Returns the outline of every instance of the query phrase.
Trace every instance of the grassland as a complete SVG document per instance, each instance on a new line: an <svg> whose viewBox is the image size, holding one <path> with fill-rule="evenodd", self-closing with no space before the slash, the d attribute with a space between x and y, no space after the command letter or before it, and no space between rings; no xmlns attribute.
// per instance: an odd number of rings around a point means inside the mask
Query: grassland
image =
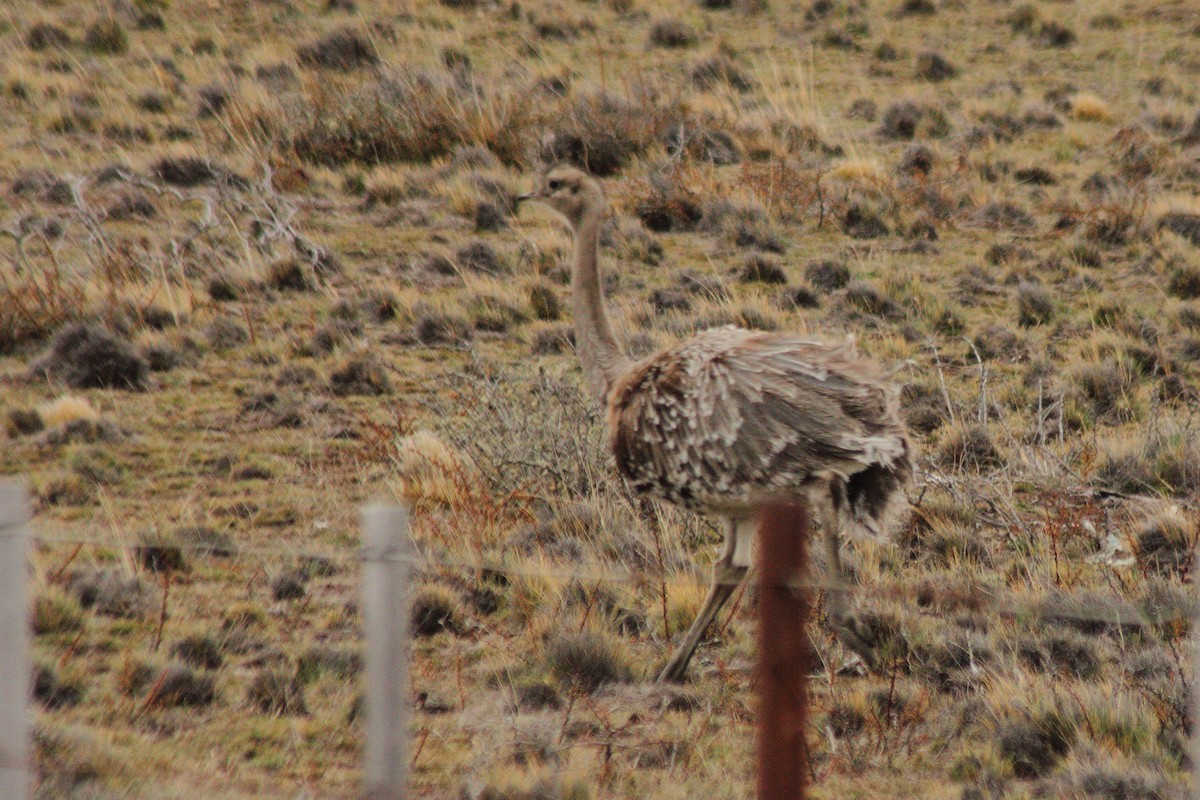
<svg viewBox="0 0 1200 800"><path fill-rule="evenodd" d="M541 161L572 160L603 176L614 212L603 242L610 303L632 352L646 353L701 328L728 323L857 339L864 352L901 366L905 413L921 452L919 480L892 542L848 544L861 592L854 600L887 665L878 675L856 669L824 626L817 626L811 753L816 797L1171 798L1187 794L1190 665L1186 656L1200 475L1200 99L1200 8L1183 0L1016 3L955 0L641 2L303 0L8 2L0 16L0 472L26 476L36 502L34 567L38 798L353 797L361 758L358 505L375 496L411 502L418 544L436 565L421 569L413 613L413 795L434 798L736 798L752 796L753 589L701 649L688 686L664 691L648 683L700 601L719 535L711 522L629 498L605 456L599 411L582 395L566 308L566 235L550 214L513 207Z"/></svg>

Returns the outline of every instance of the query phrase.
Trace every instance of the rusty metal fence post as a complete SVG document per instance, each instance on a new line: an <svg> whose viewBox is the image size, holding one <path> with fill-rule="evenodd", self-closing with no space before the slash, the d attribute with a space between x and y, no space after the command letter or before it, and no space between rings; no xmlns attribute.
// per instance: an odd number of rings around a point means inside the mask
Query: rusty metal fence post
<svg viewBox="0 0 1200 800"><path fill-rule="evenodd" d="M803 504L770 506L764 509L758 534L760 542L759 635L757 756L758 764L758 800L797 800L804 797L808 767L805 734L807 718L807 680L810 653L807 632L810 599L800 585L807 571L808 512Z"/></svg>

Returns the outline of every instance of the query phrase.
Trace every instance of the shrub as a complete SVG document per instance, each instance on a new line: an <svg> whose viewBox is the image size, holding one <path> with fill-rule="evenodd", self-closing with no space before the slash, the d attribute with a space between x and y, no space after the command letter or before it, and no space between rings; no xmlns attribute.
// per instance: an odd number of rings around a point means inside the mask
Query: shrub
<svg viewBox="0 0 1200 800"><path fill-rule="evenodd" d="M1005 459L993 440L987 428L975 423L960 423L945 429L937 453L938 462L947 467L975 470L991 469L1003 466Z"/></svg>
<svg viewBox="0 0 1200 800"><path fill-rule="evenodd" d="M693 84L699 88L710 90L723 85L728 86L739 92L746 92L754 87L753 81L731 60L727 56L717 55L694 64L689 71L689 75Z"/></svg>
<svg viewBox="0 0 1200 800"><path fill-rule="evenodd" d="M298 679L278 670L266 668L259 671L254 677L247 691L247 701L249 705L262 713L287 716L307 715L308 711L304 699L303 686Z"/></svg>
<svg viewBox="0 0 1200 800"><path fill-rule="evenodd" d="M600 177L614 175L661 138L680 114L672 105L662 103L653 92L641 89L628 98L602 92L582 95L561 118L544 145L542 155L547 161L569 162Z"/></svg>
<svg viewBox="0 0 1200 800"><path fill-rule="evenodd" d="M547 321L554 321L560 319L562 313L561 304L558 296L550 286L544 283L536 283L529 289L529 300L535 317L540 320Z"/></svg>
<svg viewBox="0 0 1200 800"><path fill-rule="evenodd" d="M919 135L940 138L948 134L952 128L944 112L935 107L920 105L910 101L902 101L891 105L885 110L877 132L882 138L892 140L909 140Z"/></svg>
<svg viewBox="0 0 1200 800"><path fill-rule="evenodd" d="M1172 295L1187 300L1200 298L1200 267L1189 265L1181 265L1171 271L1168 281L1167 290Z"/></svg>
<svg viewBox="0 0 1200 800"><path fill-rule="evenodd" d="M311 89L298 117L289 126L290 143L301 158L315 164L335 166L351 163L423 162L451 154L458 145L478 145L486 148L506 164L524 164L530 136L538 117L532 94L526 88L507 83L484 86L473 79L457 80L448 73L416 69L401 75L384 75L348 87L317 85Z"/></svg>
<svg viewBox="0 0 1200 800"><path fill-rule="evenodd" d="M76 599L53 587L39 594L35 599L32 625L33 634L37 636L60 633L72 633L79 630L86 624L82 608Z"/></svg>
<svg viewBox="0 0 1200 800"><path fill-rule="evenodd" d="M26 33L25 38L26 47L34 51L41 51L52 48L61 48L67 46L71 43L71 36L63 27L47 22L33 24Z"/></svg>
<svg viewBox="0 0 1200 800"><path fill-rule="evenodd" d="M1055 305L1049 290L1039 284L1024 282L1018 286L1017 299L1018 323L1023 327L1031 327L1048 323L1052 320L1055 312Z"/></svg>
<svg viewBox="0 0 1200 800"><path fill-rule="evenodd" d="M223 661L220 642L211 634L200 634L186 637L176 642L171 649L171 654L175 657L188 664L206 669L217 669L222 665Z"/></svg>
<svg viewBox="0 0 1200 800"><path fill-rule="evenodd" d="M458 250L454 256L458 264L463 269L496 276L505 274L508 270L502 259L492 246L482 240L474 240Z"/></svg>
<svg viewBox="0 0 1200 800"><path fill-rule="evenodd" d="M124 28L116 19L106 18L92 22L86 30L84 42L85 47L95 53L113 55L124 54L128 49L129 43L127 34Z"/></svg>
<svg viewBox="0 0 1200 800"><path fill-rule="evenodd" d="M268 270L267 284L278 291L311 291L314 287L306 267L298 258L285 258L271 263Z"/></svg>
<svg viewBox="0 0 1200 800"><path fill-rule="evenodd" d="M787 273L777 260L766 255L755 254L748 258L738 276L739 281L746 283L762 283L783 284L787 283Z"/></svg>
<svg viewBox="0 0 1200 800"><path fill-rule="evenodd" d="M216 698L215 679L210 675L200 672L185 664L176 663L168 666L152 683L145 703L149 706L172 707L193 707L211 705Z"/></svg>
<svg viewBox="0 0 1200 800"><path fill-rule="evenodd" d="M350 357L331 373L329 380L330 389L334 395L341 397L356 395L386 395L392 393L392 385L383 363L370 354L361 354Z"/></svg>
<svg viewBox="0 0 1200 800"><path fill-rule="evenodd" d="M585 630L580 632L559 634L550 640L546 646L545 658L550 671L565 685L591 693L605 684L626 682L632 679L632 670L610 641L599 634Z"/></svg>
<svg viewBox="0 0 1200 800"><path fill-rule="evenodd" d="M667 48L684 48L693 46L698 42L698 37L694 29L682 21L674 18L660 18L652 23L649 33L649 43L655 46Z"/></svg>
<svg viewBox="0 0 1200 800"><path fill-rule="evenodd" d="M412 602L411 616L413 635L420 637L429 637L445 631L456 635L462 629L462 609L457 597L449 590L443 587L432 586L424 588L417 593Z"/></svg>
<svg viewBox="0 0 1200 800"><path fill-rule="evenodd" d="M182 548L176 543L158 534L147 534L134 549L134 554L140 564L146 569L152 572L182 571L188 567Z"/></svg>
<svg viewBox="0 0 1200 800"><path fill-rule="evenodd" d="M916 59L916 75L919 79L932 82L939 82L953 78L958 75L958 69L939 53L931 51L919 53Z"/></svg>
<svg viewBox="0 0 1200 800"><path fill-rule="evenodd" d="M305 684L310 683L323 675L329 675L342 680L352 679L363 670L363 660L361 654L354 650L333 647L326 645L315 645L306 649L297 662L296 675L298 680Z"/></svg>
<svg viewBox="0 0 1200 800"><path fill-rule="evenodd" d="M1046 776L1069 750L1074 738L1074 731L1069 722L1056 715L1048 715L1044 720L1015 720L1002 725L997 734L997 745L1002 755L1010 762L1015 776L1022 779L1031 779Z"/></svg>
<svg viewBox="0 0 1200 800"><path fill-rule="evenodd" d="M223 351L235 348L243 345L250 341L250 332L245 326L230 317L217 317L205 328L205 335L209 344L214 350Z"/></svg>
<svg viewBox="0 0 1200 800"><path fill-rule="evenodd" d="M1193 561L1197 538L1195 529L1181 513L1173 509L1150 517L1143 521L1136 534L1136 554L1141 565L1149 571L1166 575L1179 574L1189 569Z"/></svg>
<svg viewBox="0 0 1200 800"><path fill-rule="evenodd" d="M864 281L855 281L846 287L843 303L849 307L865 313L892 319L899 319L905 316L904 309L893 299L883 294L872 285Z"/></svg>
<svg viewBox="0 0 1200 800"><path fill-rule="evenodd" d="M1128 421L1133 418L1133 393L1136 386L1136 375L1129 364L1115 358L1107 358L1099 361L1079 364L1069 372L1070 393L1081 401L1099 418Z"/></svg>
<svg viewBox="0 0 1200 800"><path fill-rule="evenodd" d="M1193 245L1200 247L1200 214L1185 212L1170 212L1162 216L1158 223L1159 227L1170 231L1186 239Z"/></svg>
<svg viewBox="0 0 1200 800"><path fill-rule="evenodd" d="M33 680L33 699L46 708L53 709L75 706L84 698L84 682L74 676L65 676L54 665L47 663L39 663L35 666Z"/></svg>
<svg viewBox="0 0 1200 800"><path fill-rule="evenodd" d="M33 374L51 376L74 388L102 388L143 389L148 370L146 362L133 348L128 341L95 324L77 323L66 326L55 335L47 352L37 359L31 367Z"/></svg>
<svg viewBox="0 0 1200 800"><path fill-rule="evenodd" d="M372 43L356 30L347 27L332 31L315 42L299 47L297 51L298 61L306 66L343 71L349 71L377 64L379 59Z"/></svg>
<svg viewBox="0 0 1200 800"><path fill-rule="evenodd" d="M830 292L843 288L850 283L850 271L844 262L828 260L810 262L805 268L804 274L807 281L815 288L824 292Z"/></svg>
<svg viewBox="0 0 1200 800"><path fill-rule="evenodd" d="M68 589L77 599L82 607L103 615L118 618L136 618L148 614L155 605L151 589L136 577L126 577L114 569L81 569L73 572L68 580Z"/></svg>

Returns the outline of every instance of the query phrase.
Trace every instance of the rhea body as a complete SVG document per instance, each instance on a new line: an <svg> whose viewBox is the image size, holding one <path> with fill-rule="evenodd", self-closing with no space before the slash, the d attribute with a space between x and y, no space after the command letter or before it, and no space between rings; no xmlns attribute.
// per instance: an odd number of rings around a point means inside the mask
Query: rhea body
<svg viewBox="0 0 1200 800"><path fill-rule="evenodd" d="M680 681L707 628L750 569L753 534L765 503L816 500L832 512L825 515L826 556L836 584L828 600L828 620L844 643L870 663L870 648L846 613L838 545L839 519L875 535L881 532L911 473L910 446L898 413L898 392L877 365L858 356L851 342L831 345L790 333L765 333L727 327L708 330L635 363L625 355L606 313L598 264L598 240L608 204L598 183L579 169L557 165L542 173L533 192L521 198L546 204L565 218L575 236L570 292L577 350L591 392L606 405L611 446L618 470L631 489L702 513L722 516L729 522L724 551L714 566L711 588L696 619L659 677L659 681Z"/></svg>

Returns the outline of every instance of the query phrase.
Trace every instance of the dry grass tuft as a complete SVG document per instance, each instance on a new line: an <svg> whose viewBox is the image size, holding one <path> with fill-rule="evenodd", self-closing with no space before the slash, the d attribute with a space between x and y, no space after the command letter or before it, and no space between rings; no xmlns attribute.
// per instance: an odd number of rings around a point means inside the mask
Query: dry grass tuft
<svg viewBox="0 0 1200 800"><path fill-rule="evenodd" d="M288 122L291 146L300 157L314 164L337 166L349 163L376 164L396 162L425 162L450 154L457 145L483 146L506 164L523 164L527 161L528 135L538 121L538 111L532 101L532 94L509 84L487 87L470 79L463 82L446 73L416 70L400 74L389 74L346 86L319 84L311 87L299 115Z"/></svg>
<svg viewBox="0 0 1200 800"><path fill-rule="evenodd" d="M1109 122L1114 118L1108 103L1097 95L1088 93L1081 93L1072 97L1070 101L1070 114L1075 119L1086 122Z"/></svg>
<svg viewBox="0 0 1200 800"><path fill-rule="evenodd" d="M632 670L622 653L622 648L607 635L586 629L580 632L557 634L546 643L544 656L548 670L569 689L592 693L606 684L629 682L633 677Z"/></svg>
<svg viewBox="0 0 1200 800"><path fill-rule="evenodd" d="M328 33L316 41L298 48L297 55L299 62L305 66L336 70L345 72L376 65L380 60L373 45L363 34L352 28L340 28Z"/></svg>
<svg viewBox="0 0 1200 800"><path fill-rule="evenodd" d="M86 397L71 395L62 395L54 400L39 406L37 412L44 427L53 428L67 425L77 421L97 422L100 418L99 412L94 408Z"/></svg>
<svg viewBox="0 0 1200 800"><path fill-rule="evenodd" d="M299 680L277 669L265 668L256 673L247 690L247 703L254 709L261 713L282 716L307 716L309 712L305 700L303 686Z"/></svg>
<svg viewBox="0 0 1200 800"><path fill-rule="evenodd" d="M396 442L394 459L397 473L402 482L402 492L409 500L428 502L452 506L461 499L461 488L464 480L471 480L473 470L464 457L439 436L429 431L419 431Z"/></svg>
<svg viewBox="0 0 1200 800"><path fill-rule="evenodd" d="M413 598L411 611L412 631L417 637L430 637L442 632L456 634L462 631L463 625L461 602L455 593L445 587L434 585L423 587Z"/></svg>

